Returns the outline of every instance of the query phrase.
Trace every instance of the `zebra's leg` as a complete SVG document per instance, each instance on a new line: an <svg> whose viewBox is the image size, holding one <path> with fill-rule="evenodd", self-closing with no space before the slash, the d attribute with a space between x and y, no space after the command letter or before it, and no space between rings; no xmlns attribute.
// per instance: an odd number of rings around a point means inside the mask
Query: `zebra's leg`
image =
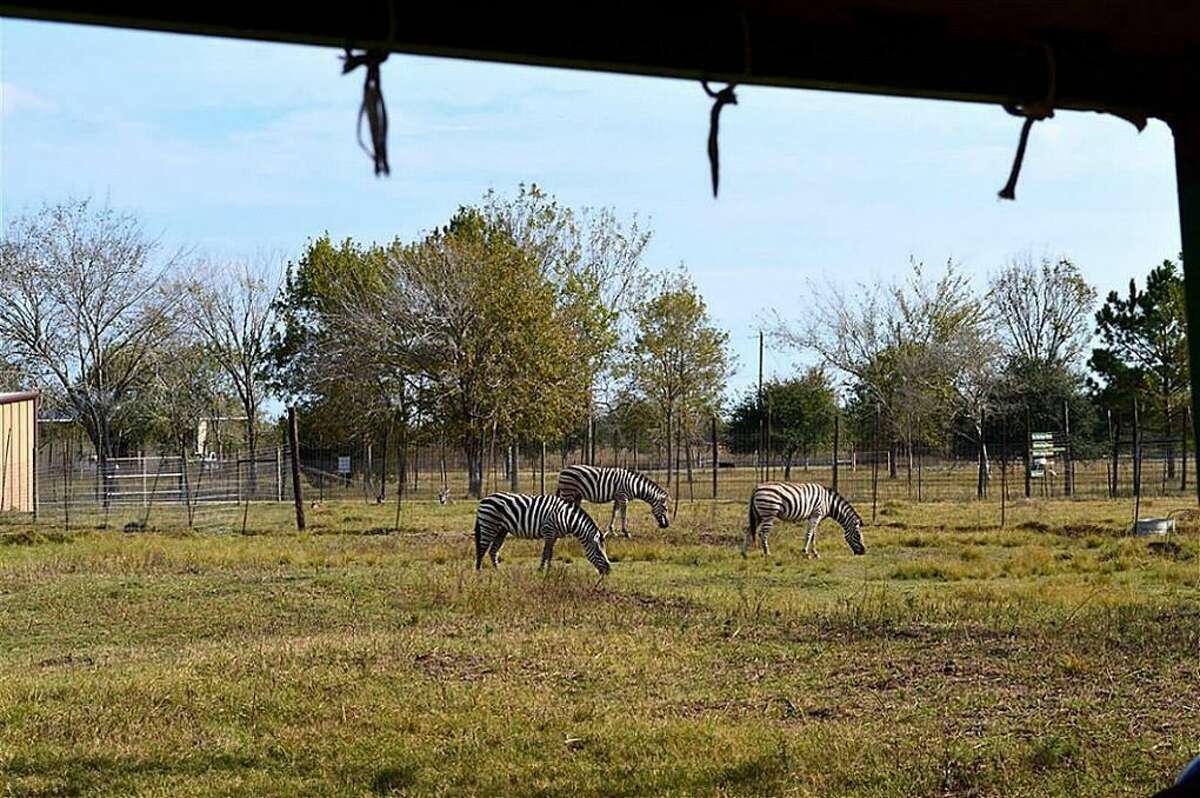
<svg viewBox="0 0 1200 798"><path fill-rule="evenodd" d="M753 544L756 534L756 527L748 527L741 546L741 554L744 558L748 556L748 551Z"/></svg>
<svg viewBox="0 0 1200 798"><path fill-rule="evenodd" d="M539 566L539 570L544 570L548 573L557 536L553 531L544 533L544 547L541 562Z"/></svg>
<svg viewBox="0 0 1200 798"><path fill-rule="evenodd" d="M490 545L490 541L484 531L482 525L477 518L474 530L476 557L475 565L476 570L481 570L483 558Z"/></svg>
<svg viewBox="0 0 1200 798"><path fill-rule="evenodd" d="M501 550L506 540L507 532L501 531L496 536L489 547L488 553L493 567L498 567L501 560Z"/></svg>
<svg viewBox="0 0 1200 798"><path fill-rule="evenodd" d="M811 558L819 558L815 548L815 533L818 525L814 520L809 519L804 550L806 557Z"/></svg>
<svg viewBox="0 0 1200 798"><path fill-rule="evenodd" d="M774 519L767 519L760 525L758 533L760 546L764 556L770 556L768 538L769 534Z"/></svg>
<svg viewBox="0 0 1200 798"><path fill-rule="evenodd" d="M614 528L616 517L619 508L620 500L615 498L612 508L612 512L605 536L610 535Z"/></svg>
<svg viewBox="0 0 1200 798"><path fill-rule="evenodd" d="M622 526L621 526L623 537L630 538L630 537L627 527L627 517L628 499L623 497L620 501L620 509Z"/></svg>

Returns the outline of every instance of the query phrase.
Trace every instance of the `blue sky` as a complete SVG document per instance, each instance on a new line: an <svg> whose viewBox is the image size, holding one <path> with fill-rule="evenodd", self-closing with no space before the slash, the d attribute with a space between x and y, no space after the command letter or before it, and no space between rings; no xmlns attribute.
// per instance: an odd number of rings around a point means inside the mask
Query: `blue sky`
<svg viewBox="0 0 1200 798"><path fill-rule="evenodd" d="M740 105L724 110L721 129L722 193L711 198L705 148L710 100L690 82L393 55L382 69L391 122L391 179L376 179L353 135L362 75L341 76L338 50L1 20L0 24L0 214L6 217L44 201L91 194L138 213L166 245L192 245L219 258L267 251L293 255L320 232L371 240L410 237L445 221L457 205L475 200L488 188L509 192L520 182L537 182L570 205L608 205L649 220L656 231L648 261L661 268L686 263L720 324L730 331L741 366L737 387L754 380L758 325L770 308L796 320L819 298L808 291L810 281L866 282L905 269L910 255L933 264L956 258L981 280L1016 253L1068 255L1104 293L1180 250L1170 133L1156 120L1140 135L1127 123L1104 115L1064 112L1034 128L1015 204L995 199L1010 166L1020 122L997 107L754 87L739 88ZM780 352L768 354L767 373L788 371L796 356Z"/></svg>

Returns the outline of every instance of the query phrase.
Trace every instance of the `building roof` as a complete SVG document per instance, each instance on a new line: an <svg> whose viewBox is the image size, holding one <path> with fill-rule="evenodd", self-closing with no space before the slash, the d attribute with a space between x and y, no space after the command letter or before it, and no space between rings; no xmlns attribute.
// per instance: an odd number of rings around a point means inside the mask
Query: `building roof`
<svg viewBox="0 0 1200 798"><path fill-rule="evenodd" d="M0 405L3 405L17 402L30 400L38 398L40 394L37 390L28 390L30 391L10 392L6 393L0 392Z"/></svg>
<svg viewBox="0 0 1200 798"><path fill-rule="evenodd" d="M666 76L1000 103L1040 100L1053 88L1056 108L1113 111L1132 117L1167 115L1191 101L1200 75L1200 15L1191 3L1166 0L1007 0L998 3L955 0L729 0L722 2L583 2L568 6L533 3L472 4L469 13L454 3L347 2L338 4L193 3L61 1L36 3L0 0L1 15L332 46L378 47L400 52Z"/></svg>

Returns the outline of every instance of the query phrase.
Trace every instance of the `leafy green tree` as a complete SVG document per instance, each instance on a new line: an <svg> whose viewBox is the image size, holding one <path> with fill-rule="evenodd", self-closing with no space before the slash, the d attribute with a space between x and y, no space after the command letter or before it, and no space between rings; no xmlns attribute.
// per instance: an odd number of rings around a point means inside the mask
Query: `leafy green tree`
<svg viewBox="0 0 1200 798"><path fill-rule="evenodd" d="M385 250L378 280L365 281L334 292L325 316L325 335L317 356L317 372L337 381L369 375L395 412L403 440L415 418L426 417L460 442L468 463L469 491L477 497L482 491L484 451L489 444L552 438L565 433L587 414L589 375L580 365L588 348L587 326L576 323L582 311L577 297L568 298L535 257L476 208L463 207L446 226L413 243L395 242Z"/></svg>
<svg viewBox="0 0 1200 798"><path fill-rule="evenodd" d="M726 381L732 372L727 333L717 328L710 318L705 302L685 272L666 277L658 292L639 305L636 316L636 330L633 344L626 352L621 372L627 378L631 388L649 401L664 432L664 440L669 463L672 453L672 435L678 431L691 430L697 422L718 411Z"/></svg>
<svg viewBox="0 0 1200 798"><path fill-rule="evenodd" d="M795 456L807 454L831 441L834 423L838 408L835 392L827 373L821 368L811 368L799 376L767 382L763 387L763 407L760 411L757 389L747 391L732 410L725 437L732 452L749 453L758 450L760 425L766 423L768 407L771 424L771 449L784 457L784 479L790 479L790 470Z"/></svg>
<svg viewBox="0 0 1200 798"><path fill-rule="evenodd" d="M330 325L350 295L378 296L384 287L385 250L377 246L363 246L349 239L334 243L327 234L310 241L301 257L287 266L283 284L274 304L275 322L269 353L269 389L300 409L301 434L305 441L314 445L339 445L349 440L374 440L387 450L393 428L392 408L384 402L370 372L331 374L321 366L331 361L321 354L330 352Z"/></svg>
<svg viewBox="0 0 1200 798"><path fill-rule="evenodd" d="M1096 316L1097 331L1103 345L1094 349L1089 365L1098 378L1097 397L1102 405L1122 414L1128 413L1135 394L1148 394L1151 398L1144 409L1146 416L1167 430L1174 431L1177 410L1188 402L1189 374L1187 355L1187 333L1183 278L1174 261L1166 260L1147 274L1144 289L1139 290L1135 280L1131 280L1127 294L1123 296L1112 290Z"/></svg>

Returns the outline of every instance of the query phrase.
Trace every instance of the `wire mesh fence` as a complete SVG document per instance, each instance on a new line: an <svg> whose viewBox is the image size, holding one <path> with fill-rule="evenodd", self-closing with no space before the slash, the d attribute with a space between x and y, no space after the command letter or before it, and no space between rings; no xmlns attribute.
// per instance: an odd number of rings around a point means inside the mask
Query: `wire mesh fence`
<svg viewBox="0 0 1200 798"><path fill-rule="evenodd" d="M754 442L709 434L670 442L600 442L484 446L481 491L555 492L559 470L579 462L643 471L666 489L674 502L701 500L745 501L757 483L768 481L814 482L835 487L865 514L887 502L975 501L984 507L1022 499L1080 498L1119 500L1133 497L1190 496L1195 489L1196 459L1183 438L1123 439L1087 448L1087 457L1074 456L1068 440L1056 438L986 441L983 450L903 446L875 447L851 440L833 448L755 451ZM250 505L293 502L292 467L287 448L270 447L257 452L202 456L158 455L112 458L102 463L82 449L40 450L36 472L39 517L57 525L137 529L150 525L229 530L245 524ZM466 457L463 452L440 441L409 446L404 451L359 444L336 447L301 447L298 463L304 502L351 501L370 503L469 499Z"/></svg>

